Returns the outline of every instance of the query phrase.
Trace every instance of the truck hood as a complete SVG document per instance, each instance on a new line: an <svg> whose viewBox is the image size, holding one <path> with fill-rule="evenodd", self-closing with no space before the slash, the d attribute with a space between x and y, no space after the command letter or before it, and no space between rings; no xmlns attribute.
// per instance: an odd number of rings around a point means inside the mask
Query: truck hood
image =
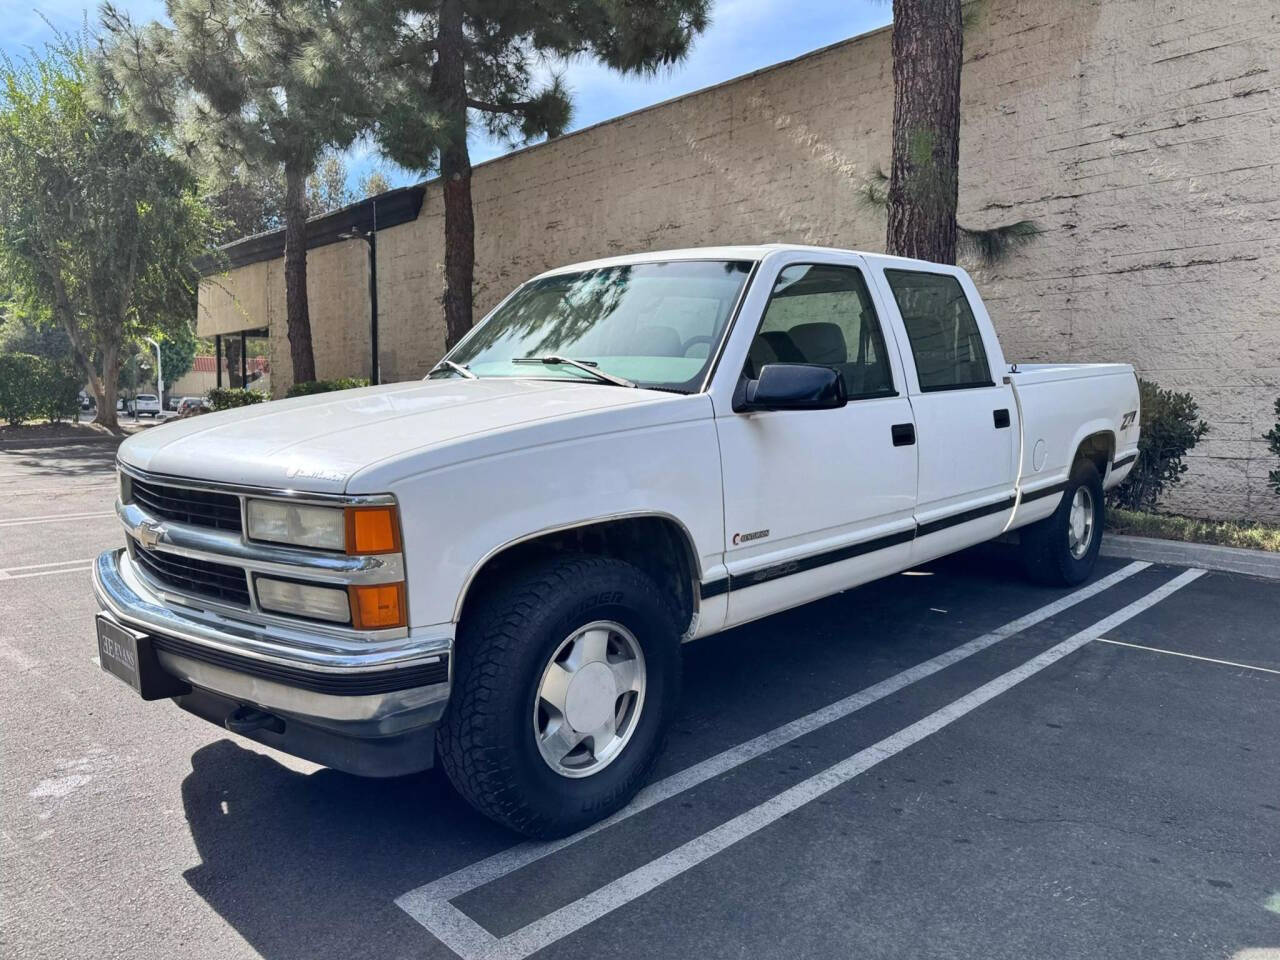
<svg viewBox="0 0 1280 960"><path fill-rule="evenodd" d="M673 394L592 383L487 378L475 380L455 379L401 383L283 400L176 421L142 431L125 441L119 449L120 462L153 473L259 487L331 493L347 492L354 476L363 469L419 451L459 443L472 436L509 433L543 423L568 420L612 410L681 400ZM512 449L522 445L517 437L507 437Z"/></svg>

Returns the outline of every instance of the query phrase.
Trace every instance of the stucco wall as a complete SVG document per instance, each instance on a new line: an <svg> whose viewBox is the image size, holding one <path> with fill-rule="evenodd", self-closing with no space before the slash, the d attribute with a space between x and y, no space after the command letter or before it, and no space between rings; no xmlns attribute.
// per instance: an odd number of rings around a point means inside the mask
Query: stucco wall
<svg viewBox="0 0 1280 960"><path fill-rule="evenodd" d="M1280 517L1280 500L1264 484L1273 465L1263 442L1280 379L1280 3L1260 0L984 0L966 37L961 146L960 221L978 229L1033 218L1044 231L996 267L966 262L984 293L1011 360L1132 361L1144 375L1195 394L1213 430L1195 451L1184 488L1166 501L1184 512L1224 516ZM891 100L888 30L878 31L783 65L484 164L475 170L478 316L524 278L552 265L616 253L715 243L792 241L882 250L884 213L859 201L860 188L878 167L888 167ZM378 234L383 379L420 377L441 355L442 206L438 185L431 183L418 220ZM311 308L320 376L368 373L364 243L351 241L311 252ZM288 382L280 261L246 267L225 278L252 324L236 320L228 298L201 293L201 331L270 323L278 391Z"/></svg>

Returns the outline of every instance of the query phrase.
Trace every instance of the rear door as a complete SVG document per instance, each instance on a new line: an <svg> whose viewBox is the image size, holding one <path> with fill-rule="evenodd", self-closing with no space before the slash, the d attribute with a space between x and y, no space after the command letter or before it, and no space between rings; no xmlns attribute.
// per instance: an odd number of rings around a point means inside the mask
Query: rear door
<svg viewBox="0 0 1280 960"><path fill-rule="evenodd" d="M1012 387L1004 381L1004 359L988 316L965 272L938 265L900 266L896 261L878 260L874 271L899 335L918 437L919 475L916 514L918 527L911 560L915 564L997 536L1004 530L1014 506L1016 445L1020 428Z"/></svg>
<svg viewBox="0 0 1280 960"><path fill-rule="evenodd" d="M824 364L842 372L851 399L844 408L829 410L737 413L726 403L716 405L716 423L722 454L727 565L730 578L728 622L739 623L843 589L908 565L913 532L917 466L911 410L898 351L880 320L860 257L814 250L764 262L757 282L770 291L740 370L742 378L755 378L765 364L781 362Z"/></svg>

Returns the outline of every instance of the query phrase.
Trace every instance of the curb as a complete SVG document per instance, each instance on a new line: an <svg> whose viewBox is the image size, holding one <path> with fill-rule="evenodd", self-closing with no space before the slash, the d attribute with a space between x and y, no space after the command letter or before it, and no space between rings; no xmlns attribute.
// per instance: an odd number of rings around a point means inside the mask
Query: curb
<svg viewBox="0 0 1280 960"><path fill-rule="evenodd" d="M1280 580L1280 553L1124 535L1108 534L1102 539L1101 554L1107 556L1238 573L1267 579Z"/></svg>

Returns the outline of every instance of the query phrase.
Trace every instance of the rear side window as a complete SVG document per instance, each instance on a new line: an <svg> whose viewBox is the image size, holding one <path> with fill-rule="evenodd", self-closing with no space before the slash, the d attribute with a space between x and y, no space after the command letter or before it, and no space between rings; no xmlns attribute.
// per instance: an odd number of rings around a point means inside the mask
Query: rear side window
<svg viewBox="0 0 1280 960"><path fill-rule="evenodd" d="M988 360L977 323L960 283L951 275L887 269L885 274L904 322L922 391L935 391L993 385Z"/></svg>
<svg viewBox="0 0 1280 960"><path fill-rule="evenodd" d="M842 373L850 399L895 395L884 339L865 281L856 267L806 264L788 266L781 271L749 353L745 371L749 378L758 377L762 366L772 363L808 363L831 367Z"/></svg>

